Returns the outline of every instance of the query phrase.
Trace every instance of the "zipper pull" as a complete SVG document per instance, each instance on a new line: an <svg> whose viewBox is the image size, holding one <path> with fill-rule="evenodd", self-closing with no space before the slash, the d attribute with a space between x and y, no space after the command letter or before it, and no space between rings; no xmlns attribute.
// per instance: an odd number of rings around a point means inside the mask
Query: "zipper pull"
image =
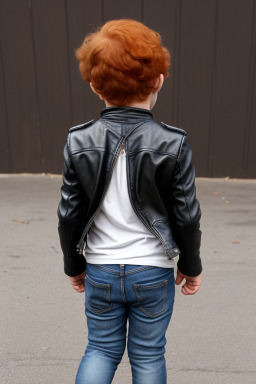
<svg viewBox="0 0 256 384"><path fill-rule="evenodd" d="M77 247L77 251L79 254L79 255L83 254L84 244L85 246L85 241L84 240L80 243L78 243Z"/></svg>
<svg viewBox="0 0 256 384"><path fill-rule="evenodd" d="M125 152L125 142L123 142L121 149L121 154L123 155Z"/></svg>

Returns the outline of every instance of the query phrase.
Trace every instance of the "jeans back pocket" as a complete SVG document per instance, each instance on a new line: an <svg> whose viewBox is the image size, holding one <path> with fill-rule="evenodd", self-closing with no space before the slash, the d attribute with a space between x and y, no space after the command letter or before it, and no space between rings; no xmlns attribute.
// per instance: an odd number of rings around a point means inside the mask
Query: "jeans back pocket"
<svg viewBox="0 0 256 384"><path fill-rule="evenodd" d="M152 285L134 284L134 288L139 305L138 308L148 316L152 318L156 317L160 315L165 312L166 303L167 289L167 280L165 280L157 284Z"/></svg>
<svg viewBox="0 0 256 384"><path fill-rule="evenodd" d="M110 284L102 283L97 282L92 280L88 275L86 275L85 280L85 303L90 310L95 313L104 313L108 311L112 308L112 304L110 298L111 291L111 287Z"/></svg>

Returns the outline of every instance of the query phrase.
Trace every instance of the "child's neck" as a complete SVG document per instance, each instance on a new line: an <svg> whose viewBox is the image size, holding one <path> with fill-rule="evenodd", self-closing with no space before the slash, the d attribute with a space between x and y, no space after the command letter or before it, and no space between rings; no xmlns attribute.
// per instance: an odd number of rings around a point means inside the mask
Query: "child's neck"
<svg viewBox="0 0 256 384"><path fill-rule="evenodd" d="M146 100L142 102L136 102L136 101L123 106L127 107L131 107L147 109L150 110L150 101L148 100ZM107 101L105 101L106 107L115 107L117 106L110 103Z"/></svg>

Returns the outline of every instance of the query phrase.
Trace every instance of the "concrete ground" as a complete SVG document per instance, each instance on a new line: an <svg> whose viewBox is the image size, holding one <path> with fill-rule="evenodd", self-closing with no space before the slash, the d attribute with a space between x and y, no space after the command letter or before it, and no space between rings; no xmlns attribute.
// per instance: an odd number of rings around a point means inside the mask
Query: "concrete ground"
<svg viewBox="0 0 256 384"><path fill-rule="evenodd" d="M86 320L84 316L84 296L74 291L63 271L62 258L57 231L57 207L60 196L61 177L48 175L0 175L0 202L1 206L0 227L1 252L0 257L1 292L0 301L0 382L4 384L74 384L76 371L87 342ZM168 371L168 383L187 384L256 384L256 301L255 297L256 263L256 181L227 180L223 179L197 179L197 193L202 209L202 233L203 285L195 296L185 297L177 287L174 312L167 334L166 358ZM133 382L126 352L114 378L113 384L124 384Z"/></svg>

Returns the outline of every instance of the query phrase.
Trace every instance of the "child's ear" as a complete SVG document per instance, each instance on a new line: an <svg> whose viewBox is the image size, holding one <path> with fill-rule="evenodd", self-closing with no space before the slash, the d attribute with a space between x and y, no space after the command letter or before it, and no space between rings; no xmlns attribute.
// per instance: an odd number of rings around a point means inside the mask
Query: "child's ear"
<svg viewBox="0 0 256 384"><path fill-rule="evenodd" d="M156 80L155 87L153 91L153 93L156 93L160 91L163 85L164 79L164 75L162 74L160 74L158 78Z"/></svg>
<svg viewBox="0 0 256 384"><path fill-rule="evenodd" d="M100 99L103 100L102 96L96 91L91 81L90 83L89 83L92 90L97 96L99 96Z"/></svg>

